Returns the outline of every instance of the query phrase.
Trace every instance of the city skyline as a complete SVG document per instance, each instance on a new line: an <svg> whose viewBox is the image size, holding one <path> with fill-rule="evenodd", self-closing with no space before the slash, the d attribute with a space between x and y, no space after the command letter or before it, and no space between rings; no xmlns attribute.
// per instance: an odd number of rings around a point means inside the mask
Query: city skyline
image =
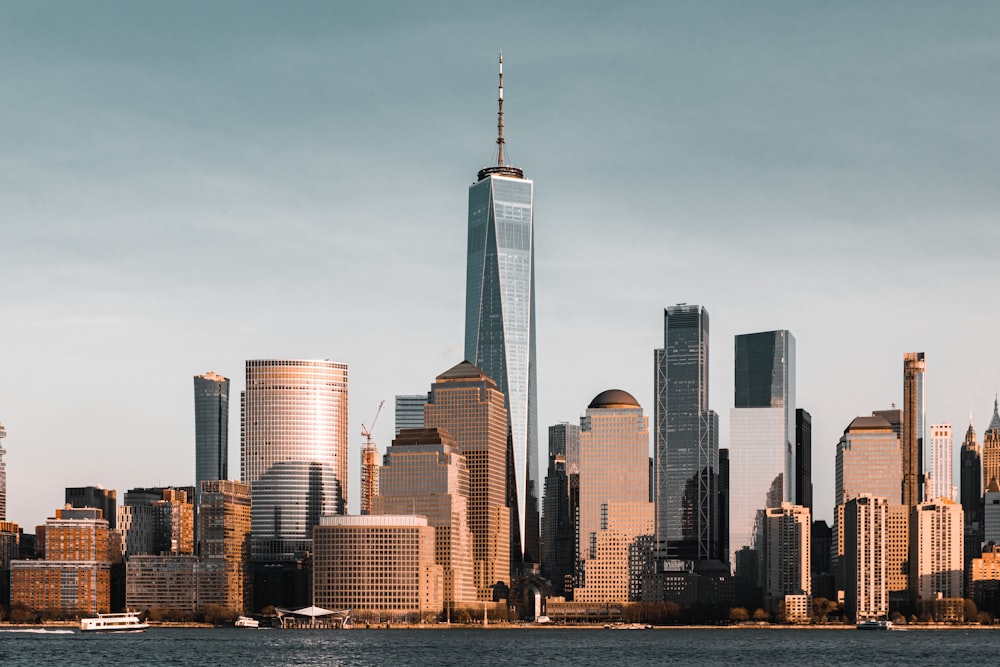
<svg viewBox="0 0 1000 667"><path fill-rule="evenodd" d="M220 36L206 26L225 24L234 6L135 9L105 23L95 8L5 8L0 47L16 105L0 110L5 146L0 302L6 305L0 373L0 420L7 426L8 517L28 528L45 521L66 487L100 484L108 488L191 484L195 440L189 377L208 368L237 379L245 359L334 358L351 366L349 508L357 512L360 425L383 399L419 391L461 356L468 174L490 163L495 113L495 59L502 47L507 63L507 134L510 153L537 181L539 428L578 418L589 397L613 385L654 406L647 351L662 340L660 309L682 301L703 304L713 316L710 406L720 414L720 447L728 447L735 333L787 328L799 341L797 403L812 413L816 518L832 518L831 467L839 433L853 417L902 403L898 357L907 350L923 350L928 360L925 394L928 423L965 424L970 408L981 439L1000 380L988 280L975 277L1000 239L994 219L1000 203L992 182L1000 157L991 80L1000 58L995 32L1000 10L989 6L961 14L927 4L920 10L875 6L862 18L842 7L753 9L733 3L707 7L590 7L587 13L544 7L522 32L517 15L458 5L395 12L303 4L301 13L278 21L267 7L240 9L245 22ZM495 20L504 41L485 45L468 29ZM415 155L422 164L391 189L386 179ZM963 315L963 326L927 314L943 304ZM390 418L373 433L382 453L391 439ZM230 410L229 434L238 433L239 415ZM434 293L412 289L418 282L440 287ZM410 323L405 339L396 335L399 320ZM138 389L123 393L123 373ZM230 446L230 471L240 453Z"/></svg>

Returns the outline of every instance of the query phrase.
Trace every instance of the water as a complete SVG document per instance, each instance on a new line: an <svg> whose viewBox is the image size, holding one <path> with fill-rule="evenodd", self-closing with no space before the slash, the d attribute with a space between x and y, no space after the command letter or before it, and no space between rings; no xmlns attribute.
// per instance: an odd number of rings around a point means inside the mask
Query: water
<svg viewBox="0 0 1000 667"><path fill-rule="evenodd" d="M854 665L995 664L1000 653L1000 630L914 630L899 632L860 632L853 630L662 629L643 631L552 629L503 630L499 629L304 631L217 629L154 629L142 634L114 635L0 630L0 666L13 667L48 665L204 665L212 667L394 665L518 665L536 663L551 665L808 665Z"/></svg>

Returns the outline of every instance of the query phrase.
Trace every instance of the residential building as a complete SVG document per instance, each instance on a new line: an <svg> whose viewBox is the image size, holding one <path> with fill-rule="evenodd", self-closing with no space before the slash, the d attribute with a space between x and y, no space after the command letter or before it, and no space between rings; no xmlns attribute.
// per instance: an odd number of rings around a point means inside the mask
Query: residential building
<svg viewBox="0 0 1000 667"><path fill-rule="evenodd" d="M763 590L765 602L772 613L777 612L780 604L785 603L787 596L811 596L811 517L808 508L790 503L782 503L781 507L765 509L763 554L764 564ZM796 620L802 620L794 613Z"/></svg>
<svg viewBox="0 0 1000 667"><path fill-rule="evenodd" d="M6 520L6 470L4 458L6 451L3 447L3 441L7 435L6 430L2 422L0 422L0 521Z"/></svg>
<svg viewBox="0 0 1000 667"><path fill-rule="evenodd" d="M535 302L533 236L533 182L525 177L522 169L506 164L503 130L503 79L501 58L500 72L497 153L497 164L480 170L476 182L469 187L465 340L465 357L493 380L505 398L505 406L509 414L513 478L508 482L512 505L511 551L522 554L525 562L538 563L539 508L537 499L540 486L537 434L537 392L535 348Z"/></svg>
<svg viewBox="0 0 1000 667"><path fill-rule="evenodd" d="M251 515L251 488L246 483L224 480L206 480L201 483L200 492L201 506L197 515L199 541L198 552L201 558L199 575L199 606L213 604L229 608L240 613L252 612L252 580L249 570Z"/></svg>
<svg viewBox="0 0 1000 667"><path fill-rule="evenodd" d="M465 459L469 477L468 524L473 536L473 576L478 600L483 601L493 600L493 586L499 582L509 582L511 573L510 550L511 513L507 503L507 451L508 433L505 400L496 383L481 370L466 360L436 377L425 410L425 427L442 429L453 437Z"/></svg>
<svg viewBox="0 0 1000 667"><path fill-rule="evenodd" d="M10 562L11 578L11 604L24 604L33 609L65 615L103 613L110 611L111 587L110 578L111 564L118 560L116 550L112 546L111 531L99 508L66 508L56 510L55 517L47 519L45 526L45 560L14 560Z"/></svg>
<svg viewBox="0 0 1000 667"><path fill-rule="evenodd" d="M925 428L925 414L923 380L926 367L925 356L923 352L904 353L904 402L902 423L903 431L902 443L903 447L903 504L909 507L914 507L923 500L924 475L923 464Z"/></svg>
<svg viewBox="0 0 1000 667"><path fill-rule="evenodd" d="M195 475L196 503L201 481L228 480L229 379L212 371L194 377L195 439Z"/></svg>
<svg viewBox="0 0 1000 667"><path fill-rule="evenodd" d="M796 497L795 504L808 508L811 515L813 511L813 489L811 469L812 457L812 445L811 441L812 427L812 421L811 414L804 409L796 408L796 435L795 439L796 445L795 452L796 470L795 481Z"/></svg>
<svg viewBox="0 0 1000 667"><path fill-rule="evenodd" d="M944 423L930 425L929 432L930 466L927 483L930 501L940 498L946 498L956 502L956 490L953 484L952 425Z"/></svg>
<svg viewBox="0 0 1000 667"><path fill-rule="evenodd" d="M887 499L874 497L867 493L846 501L843 512L845 577L844 596L845 612L850 622L862 621L872 618L885 618L888 613L888 590L886 576L886 539L888 504Z"/></svg>
<svg viewBox="0 0 1000 667"><path fill-rule="evenodd" d="M912 592L918 602L928 602L937 598L954 599L964 598L964 518L960 505L946 498L940 498L933 501L924 501L911 510L911 572Z"/></svg>

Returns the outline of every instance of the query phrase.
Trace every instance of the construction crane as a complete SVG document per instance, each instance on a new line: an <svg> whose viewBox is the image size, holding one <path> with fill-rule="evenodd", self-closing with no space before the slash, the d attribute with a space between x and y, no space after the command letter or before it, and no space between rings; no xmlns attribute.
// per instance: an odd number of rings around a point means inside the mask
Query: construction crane
<svg viewBox="0 0 1000 667"><path fill-rule="evenodd" d="M371 428L367 427L362 423L361 435L365 438L362 449L361 468L361 515L371 514L373 499L378 492L378 483L379 471L377 446L372 437L371 429L375 426L384 404L384 400L379 403L375 416L370 420Z"/></svg>

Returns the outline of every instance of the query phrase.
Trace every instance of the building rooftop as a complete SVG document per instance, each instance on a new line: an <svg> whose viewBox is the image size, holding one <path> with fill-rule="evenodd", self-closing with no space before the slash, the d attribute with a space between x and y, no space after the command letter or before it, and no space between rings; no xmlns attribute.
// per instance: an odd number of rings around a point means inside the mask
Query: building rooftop
<svg viewBox="0 0 1000 667"><path fill-rule="evenodd" d="M588 408L593 409L632 408L637 408L641 407L635 398L629 393L625 391L617 389L609 389L598 394L589 404Z"/></svg>
<svg viewBox="0 0 1000 667"><path fill-rule="evenodd" d="M873 415L871 416L860 416L854 419L845 430L845 433L849 432L868 431L878 431L887 430L892 431L892 425L887 420L880 416Z"/></svg>
<svg viewBox="0 0 1000 667"><path fill-rule="evenodd" d="M495 387L495 382L480 369L467 360L465 360L436 377L436 382L461 381L484 381Z"/></svg>

